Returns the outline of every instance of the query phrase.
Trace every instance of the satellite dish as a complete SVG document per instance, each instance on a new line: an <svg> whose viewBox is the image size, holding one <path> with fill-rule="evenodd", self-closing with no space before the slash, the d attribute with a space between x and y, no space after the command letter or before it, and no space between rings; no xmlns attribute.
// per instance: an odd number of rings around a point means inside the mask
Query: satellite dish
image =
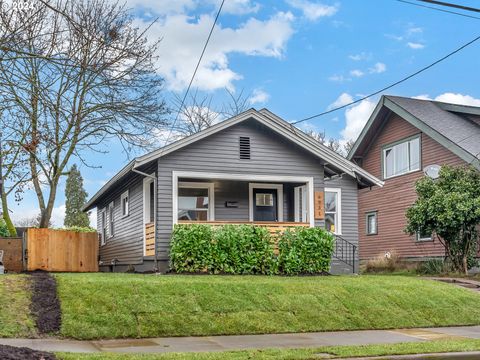
<svg viewBox="0 0 480 360"><path fill-rule="evenodd" d="M435 165L430 165L425 167L423 170L425 175L431 178L432 179L437 179L439 176L439 172L441 168L441 166L439 165L433 164Z"/></svg>

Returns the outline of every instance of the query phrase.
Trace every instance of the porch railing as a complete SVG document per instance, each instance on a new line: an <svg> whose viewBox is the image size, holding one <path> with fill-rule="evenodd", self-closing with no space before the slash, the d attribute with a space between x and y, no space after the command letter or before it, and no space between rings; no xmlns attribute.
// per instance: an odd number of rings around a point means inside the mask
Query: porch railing
<svg viewBox="0 0 480 360"><path fill-rule="evenodd" d="M155 254L155 223L151 222L153 223L146 223L145 226L145 255L148 256L154 256Z"/></svg>
<svg viewBox="0 0 480 360"><path fill-rule="evenodd" d="M214 226L220 226L229 224L238 225L244 224L248 224L265 227L267 228L271 235L275 235L286 230L290 228L299 227L309 227L311 224L304 222L273 222L251 221L253 222L245 221L191 221L184 220L177 222L180 224L208 224Z"/></svg>
<svg viewBox="0 0 480 360"><path fill-rule="evenodd" d="M352 268L352 272L355 273L356 268L357 246L344 239L344 238L338 235L335 235L336 239L335 243L333 256L344 263L348 265Z"/></svg>

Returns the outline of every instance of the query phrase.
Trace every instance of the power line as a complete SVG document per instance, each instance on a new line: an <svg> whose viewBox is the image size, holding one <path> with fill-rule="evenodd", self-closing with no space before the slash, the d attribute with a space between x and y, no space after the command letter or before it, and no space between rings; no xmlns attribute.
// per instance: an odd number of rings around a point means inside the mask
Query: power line
<svg viewBox="0 0 480 360"><path fill-rule="evenodd" d="M180 114L183 107L188 94L197 72L200 64L205 52L218 19L222 10L225 0L222 0L219 8L211 28L200 56L192 76L181 103L173 123L169 130L169 132L164 144L167 145L173 129L177 122Z"/></svg>
<svg viewBox="0 0 480 360"><path fill-rule="evenodd" d="M409 75L383 88L349 103L314 115L292 122L290 124L294 125L305 121L332 113L355 104L381 93L406 81L425 71L429 69L450 57L476 42L476 41L480 40L480 36L478 36L470 41L464 44L458 48L439 59L432 63Z"/></svg>
<svg viewBox="0 0 480 360"><path fill-rule="evenodd" d="M479 12L480 14L480 9L472 7L450 3L442 1L432 0L416 0L423 2L438 5L455 8L468 11Z"/></svg>
<svg viewBox="0 0 480 360"><path fill-rule="evenodd" d="M447 10L431 6L420 4L405 0L396 0L396 1L412 5L425 8L434 10L446 13L452 14L469 18L480 20L480 17L478 17L471 15L461 13L449 10Z"/></svg>

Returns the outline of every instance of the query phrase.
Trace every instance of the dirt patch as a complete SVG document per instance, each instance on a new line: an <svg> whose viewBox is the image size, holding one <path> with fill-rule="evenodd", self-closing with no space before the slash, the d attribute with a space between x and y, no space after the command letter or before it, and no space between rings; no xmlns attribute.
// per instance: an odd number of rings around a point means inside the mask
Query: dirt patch
<svg viewBox="0 0 480 360"><path fill-rule="evenodd" d="M60 302L57 295L57 286L55 278L46 272L35 272L31 274L32 276L32 296L31 313L35 316L37 328L40 334L44 334L57 332L60 330L61 320L61 313Z"/></svg>
<svg viewBox="0 0 480 360"><path fill-rule="evenodd" d="M57 359L55 355L51 353L33 350L29 348L21 347L16 347L5 345L0 345L0 359L5 360L53 360Z"/></svg>

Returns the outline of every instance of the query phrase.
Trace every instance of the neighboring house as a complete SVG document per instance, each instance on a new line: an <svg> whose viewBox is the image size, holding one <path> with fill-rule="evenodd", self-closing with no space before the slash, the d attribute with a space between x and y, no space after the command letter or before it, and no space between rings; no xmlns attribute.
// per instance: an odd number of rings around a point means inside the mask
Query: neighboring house
<svg viewBox="0 0 480 360"><path fill-rule="evenodd" d="M411 236L405 233L406 222L405 211L416 199L415 182L423 176L425 171L435 172L441 165L463 165L470 164L480 170L480 107L464 106L433 101L391 96L383 96L347 157L370 173L384 181L384 187L362 188L358 194L359 218L360 260L368 259L392 250L404 258L419 259L444 255L444 248L439 241L429 234L418 234Z"/></svg>
<svg viewBox="0 0 480 360"><path fill-rule="evenodd" d="M85 206L85 211L97 208L99 233L101 238L100 259L105 267L115 263L115 270L123 271L131 264L138 271L154 270L156 257L158 267L162 272L168 269L170 240L173 226L178 223L255 223L275 229L297 226L324 226L342 238L337 241L338 253L332 272L352 271L352 263L345 257L352 256L353 246L358 243L357 223L357 188L383 185L378 179L265 109L258 111L252 109L200 132L133 160L101 188Z"/></svg>

